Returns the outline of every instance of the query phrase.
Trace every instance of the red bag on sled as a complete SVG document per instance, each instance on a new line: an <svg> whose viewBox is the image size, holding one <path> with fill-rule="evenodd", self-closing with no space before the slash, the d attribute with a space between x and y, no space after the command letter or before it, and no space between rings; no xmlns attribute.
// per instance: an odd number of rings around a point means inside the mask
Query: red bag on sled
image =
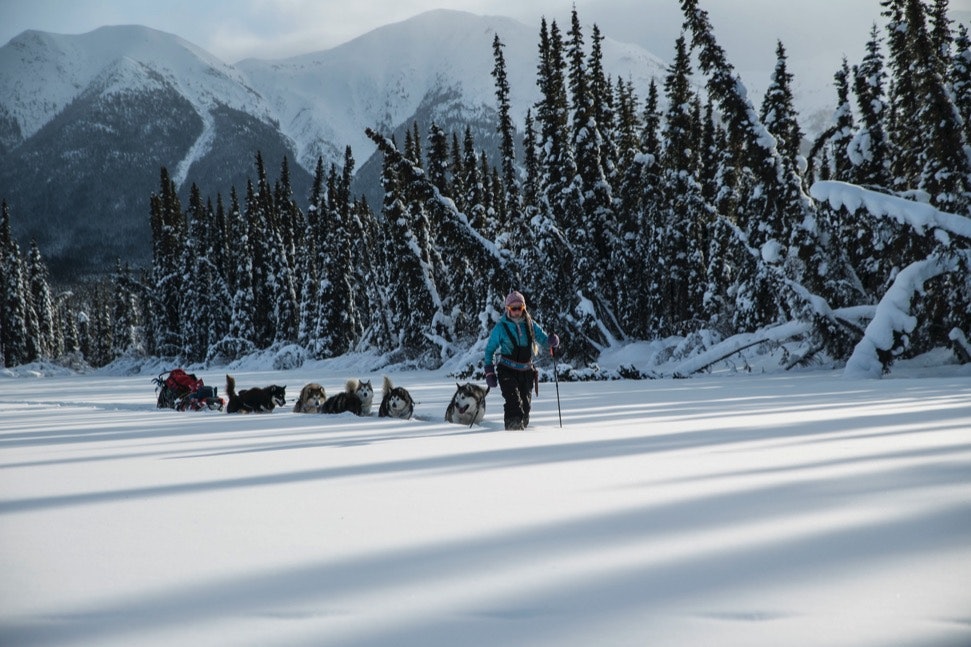
<svg viewBox="0 0 971 647"><path fill-rule="evenodd" d="M208 409L221 411L225 403L218 395L215 387L205 386L202 380L180 368L176 368L153 379L158 393L157 408L171 408L179 411Z"/></svg>

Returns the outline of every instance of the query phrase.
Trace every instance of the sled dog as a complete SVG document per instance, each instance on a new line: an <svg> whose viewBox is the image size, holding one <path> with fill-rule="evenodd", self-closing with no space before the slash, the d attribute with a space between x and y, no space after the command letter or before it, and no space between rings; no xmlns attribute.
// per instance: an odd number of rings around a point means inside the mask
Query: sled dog
<svg viewBox="0 0 971 647"><path fill-rule="evenodd" d="M253 413L272 412L276 406L282 407L285 403L285 386L272 385L267 387L260 387L242 390L237 394L235 390L235 380L232 376L227 374L227 386L228 404L226 408L227 413Z"/></svg>
<svg viewBox="0 0 971 647"><path fill-rule="evenodd" d="M414 407L414 402L408 391L402 387L395 387L386 375L383 380L382 399L380 404L378 413L379 417L391 417L403 419L408 419L413 415Z"/></svg>
<svg viewBox="0 0 971 647"><path fill-rule="evenodd" d="M373 401L374 392L370 382L351 378L346 384L344 391L328 398L324 403L322 409L322 413L340 413L348 411L361 416L370 415Z"/></svg>
<svg viewBox="0 0 971 647"><path fill-rule="evenodd" d="M481 423L485 414L485 399L490 389L470 383L462 385L456 384L457 389L445 411L445 421L469 426Z"/></svg>
<svg viewBox="0 0 971 647"><path fill-rule="evenodd" d="M302 388L294 406L293 413L321 413L323 405L327 399L325 389L318 383L308 383Z"/></svg>

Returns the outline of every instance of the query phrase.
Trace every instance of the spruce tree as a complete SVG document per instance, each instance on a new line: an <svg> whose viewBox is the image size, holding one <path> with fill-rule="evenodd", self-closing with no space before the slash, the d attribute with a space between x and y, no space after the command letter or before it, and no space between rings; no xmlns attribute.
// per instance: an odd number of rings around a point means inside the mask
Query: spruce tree
<svg viewBox="0 0 971 647"><path fill-rule="evenodd" d="M36 318L38 334L37 345L39 357L47 359L55 358L61 355L63 351L63 341L57 326L56 314L48 278L48 271L36 242L31 241L27 265L27 274L29 282L30 298Z"/></svg>
<svg viewBox="0 0 971 647"><path fill-rule="evenodd" d="M867 46L867 53L859 67L854 67L854 86L861 123L860 128L848 148L854 166L850 181L859 185L889 187L892 182L889 165L889 158L884 131L883 120L887 109L883 86L885 76L878 32L874 24Z"/></svg>
<svg viewBox="0 0 971 647"><path fill-rule="evenodd" d="M249 224L249 236L253 257L254 313L255 343L260 348L266 348L276 342L290 342L296 337L298 307L287 243L288 234L284 230L290 207L286 198L281 205L274 200L274 193L270 186L261 154L256 154L257 182L255 186L250 181L247 191L246 217Z"/></svg>
<svg viewBox="0 0 971 647"><path fill-rule="evenodd" d="M615 123L613 131L614 136L612 141L616 158L610 173L610 184L615 187L621 184L624 170L630 166L639 151L639 117L637 113L637 101L632 82L618 78L615 89L615 96L613 101L615 108Z"/></svg>
<svg viewBox="0 0 971 647"><path fill-rule="evenodd" d="M570 141L563 43L555 20L548 29L545 19L541 22L539 75L537 81L541 96L536 108L535 119L539 126L539 135L536 148L539 153L539 166L541 170L540 187L544 201L557 215L557 221L560 226L571 231L578 229L580 222L575 205L580 201L574 184L576 177L576 165Z"/></svg>
<svg viewBox="0 0 971 647"><path fill-rule="evenodd" d="M724 131L717 122L713 100L709 98L706 104L701 126L701 133L699 141L699 151L698 180L701 185L702 196L707 204L713 205L718 198L721 186L718 180L719 166L719 154L724 145Z"/></svg>
<svg viewBox="0 0 971 647"><path fill-rule="evenodd" d="M124 265L118 260L111 278L110 313L113 346L111 350L112 357L133 356L143 356L144 350L143 331L139 309L137 292L129 264Z"/></svg>
<svg viewBox="0 0 971 647"><path fill-rule="evenodd" d="M166 167L160 169L160 190L151 197L151 218L153 237L153 274L151 282L153 289L149 297L156 307L148 309L152 316L149 326L149 353L158 356L178 356L181 351L181 336L182 297L186 276L183 260L183 249L187 228L185 218L174 182L170 178ZM81 334L90 333L90 319L89 315Z"/></svg>
<svg viewBox="0 0 971 647"><path fill-rule="evenodd" d="M208 286L203 282L209 278L203 266L208 262L207 253L204 237L208 234L207 229L208 220L198 186L194 182L190 188L186 234L184 238L180 264L186 274L182 296L180 327L179 334L182 345L180 354L187 362L198 362L206 357L209 343L209 334L212 324Z"/></svg>
<svg viewBox="0 0 971 647"><path fill-rule="evenodd" d="M442 194L446 196L450 195L448 180L448 170L449 164L447 135L439 125L433 122L429 128L428 143L428 174L430 180Z"/></svg>
<svg viewBox="0 0 971 647"><path fill-rule="evenodd" d="M905 16L905 4L910 0L882 0L883 14L887 19L886 30L887 34L888 66L892 81L889 87L889 102L890 112L887 116L887 137L892 150L891 169L894 190L903 191L917 188L921 173L920 152L923 145L923 137L917 115L920 108L916 80L916 70L912 69L913 63L907 35L910 26Z"/></svg>
<svg viewBox="0 0 971 647"><path fill-rule="evenodd" d="M399 358L427 362L435 353L434 346L426 335L428 321L440 308L440 300L428 269L423 263L422 251L412 230L407 206L403 199L407 183L400 178L404 160L415 162L399 152L392 142L385 142L382 178L385 193L382 210L385 228L386 257L393 260L393 266L389 264L384 282L388 287L384 301L387 311L387 328L390 348ZM369 136L381 147L384 138L368 130Z"/></svg>
<svg viewBox="0 0 971 647"><path fill-rule="evenodd" d="M969 179L971 167L966 150L967 143L963 136L962 127L941 71L945 69L940 50L948 40L941 33L947 30L946 21L942 18L932 33L928 31L925 9L920 0L905 0L905 16L907 31L905 44L910 63L908 70L914 80L917 108L913 116L920 128L921 146L916 155L919 174L917 187L927 192L933 205L944 211L954 213L966 213L969 203Z"/></svg>
<svg viewBox="0 0 971 647"><path fill-rule="evenodd" d="M615 283L617 315L621 328L634 338L649 338L656 333L651 329L649 301L654 297L648 285L653 280L651 273L658 262L650 255L654 229L653 210L659 188L660 132L662 117L659 107L659 95L656 83L652 79L641 119L631 125L636 129L636 142L630 141L631 150L620 149L621 159L629 158L630 162L620 165L624 172L618 183L618 239L621 245L610 258L610 269Z"/></svg>
<svg viewBox="0 0 971 647"><path fill-rule="evenodd" d="M323 228L323 214L327 207L325 189L325 170L322 156L318 156L309 197L306 217L307 225L304 244L300 246L297 263L298 269L298 277L302 279L299 308L298 344L309 351L313 357L322 357L321 350L317 343L318 310L319 306L317 289L320 284L320 273L323 268L318 261L318 253L326 237L326 233Z"/></svg>
<svg viewBox="0 0 971 647"><path fill-rule="evenodd" d="M591 34L591 47L587 62L587 71L592 105L595 121L601 134L600 161L604 174L609 177L614 176L618 163L619 135L616 131L617 127L617 108L613 85L604 68L603 61L603 36L597 24L593 24Z"/></svg>
<svg viewBox="0 0 971 647"><path fill-rule="evenodd" d="M577 250L581 280L577 286L581 295L593 303L596 316L589 319L590 334L597 330L598 341L605 343L601 333L607 329L613 337L622 336L614 311L617 295L606 264L598 261L610 257L619 245L617 224L613 209L613 197L607 179L608 165L604 133L597 116L612 114L609 106L596 104L611 101L604 87L605 81L599 59L594 65L602 78L595 78L587 68L588 60L584 50L584 41L578 15L575 7L572 13L570 37L568 48L568 74L571 100L571 147L576 166L576 174L569 193L560 204L564 213L575 213L576 217L569 217L563 222L571 224L567 231Z"/></svg>
<svg viewBox="0 0 971 647"><path fill-rule="evenodd" d="M298 237L297 232L304 232L307 228L306 218L295 202L290 178L288 157L282 159L280 176L274 186L273 219L277 234L273 241L277 245L276 284L280 287L274 309L275 331L274 342L291 343L297 340L299 325L299 304L301 283L296 276L296 260L297 256L296 241ZM303 243L304 237L300 235L299 240Z"/></svg>
<svg viewBox="0 0 971 647"><path fill-rule="evenodd" d="M465 206L464 212L468 218L471 224L479 230L485 229L487 216L484 204L486 200L484 184L481 172L481 167L470 125L466 126L463 139L463 160L462 165L464 172L462 179L462 185L465 189L463 202Z"/></svg>
<svg viewBox="0 0 971 647"><path fill-rule="evenodd" d="M210 234L210 246L211 262L216 269L227 291L229 291L228 275L230 270L229 247L229 221L221 193L217 193L215 210L209 199L207 211L214 214L213 230ZM228 301L223 304L226 314L226 319L228 323L229 306Z"/></svg>
<svg viewBox="0 0 971 647"><path fill-rule="evenodd" d="M23 331L23 335L26 346L26 358L28 362L34 361L45 358L43 351L43 341L40 320L33 298L31 287L31 279L29 263L29 259L21 257L21 282L20 292L24 297L25 317L25 327Z"/></svg>
<svg viewBox="0 0 971 647"><path fill-rule="evenodd" d="M851 181L853 177L853 164L850 157L849 149L856 131L853 109L850 99L851 75L849 64L844 56L841 67L834 75L834 84L837 94L837 106L833 115L834 125L819 137L813 147L813 151L829 151L826 173L827 177L841 181ZM816 153L810 153L810 158L815 164Z"/></svg>
<svg viewBox="0 0 971 647"><path fill-rule="evenodd" d="M255 349L257 340L255 318L256 299L255 294L253 248L251 241L253 230L241 207L235 187L230 191L230 204L227 216L227 222L229 234L228 247L232 268L227 277L227 282L230 293L229 325L227 334L210 354L210 359L231 361L241 357ZM254 201L252 184L248 181L247 190L247 205Z"/></svg>
<svg viewBox="0 0 971 647"><path fill-rule="evenodd" d="M0 352L5 366L17 366L30 361L28 342L25 336L27 325L28 296L24 291L24 273L23 260L18 246L11 234L9 209L5 199L0 207L0 271L0 323Z"/></svg>
<svg viewBox="0 0 971 647"><path fill-rule="evenodd" d="M351 349L357 338L359 324L358 307L361 303L355 293L359 278L354 275L355 266L353 259L356 251L355 243L358 236L348 203L349 195L343 188L343 181L338 178L336 168L332 166L328 183L329 189L321 213L321 230L327 233L319 239L316 263L319 274L315 297L316 309L313 352L316 357L323 358L343 355ZM349 177L353 169L353 159L348 148L345 152L345 166L350 165L340 177Z"/></svg>
<svg viewBox="0 0 971 647"><path fill-rule="evenodd" d="M770 133L776 136L778 149L783 158L795 162L800 153L803 134L798 124L792 89L793 75L788 72L788 59L782 42L778 40L776 52L777 62L769 85L763 99L760 114L760 119Z"/></svg>
<svg viewBox="0 0 971 647"><path fill-rule="evenodd" d="M621 148L621 159L628 160L621 165L623 174L616 183L621 217L621 235L634 235L642 225L633 222L632 215L643 213L647 202L657 187L656 177L661 149L660 132L662 117L659 107L659 92L656 84L652 78L642 115L631 124L636 129L636 141L628 140L630 148Z"/></svg>
<svg viewBox="0 0 971 647"><path fill-rule="evenodd" d="M497 129L500 135L501 172L504 191L499 207L499 228L506 231L510 220L517 220L520 209L518 180L516 169L515 140L515 129L511 115L510 97L510 88L502 49L504 46L496 33L493 42L494 65L492 75L495 81L498 116Z"/></svg>
<svg viewBox="0 0 971 647"><path fill-rule="evenodd" d="M83 361L91 365L96 365L94 358L95 349L94 344L94 339L97 331L92 329L92 319L89 313L95 311L92 303L87 303L84 308L76 312L77 345L78 351Z"/></svg>
<svg viewBox="0 0 971 647"><path fill-rule="evenodd" d="M211 203L203 201L199 188L193 183L190 189L189 206L187 212L187 225L182 264L186 275L182 307L182 324L183 357L190 362L199 362L207 358L212 347L228 334L230 317L230 294L221 270L214 261L217 256L215 249L219 241L212 233L217 230L215 213L211 210Z"/></svg>
<svg viewBox="0 0 971 647"><path fill-rule="evenodd" d="M971 142L971 38L969 38L968 29L966 25L959 25L957 35L955 39L955 49L951 64L949 76L951 91L954 97L954 101L964 127L964 137L965 141Z"/></svg>
<svg viewBox="0 0 971 647"><path fill-rule="evenodd" d="M349 272L351 291L350 296L357 306L351 311L349 333L350 339L357 343L369 324L368 318L375 309L381 307L370 284L379 273L378 269L383 260L375 251L379 246L379 224L374 221L374 215L363 198L356 201L350 192L356 164L351 147L346 146L339 180L337 184L338 206L341 218L345 221L350 243L350 259L351 265Z"/></svg>
<svg viewBox="0 0 971 647"><path fill-rule="evenodd" d="M458 210L463 213L468 213L468 205L466 199L465 173L463 153L463 149L459 142L458 133L452 132L449 169L450 177L450 194Z"/></svg>
<svg viewBox="0 0 971 647"><path fill-rule="evenodd" d="M686 322L696 322L702 315L702 299L705 285L702 234L706 209L697 177L700 145L699 118L692 109L695 99L691 81L691 68L685 41L683 37L676 40L676 53L665 80L665 91L669 108L666 115L661 158L658 195L649 208L649 241L647 247L648 258L655 259L648 266L648 305L649 326L653 333L662 336L683 333Z"/></svg>
<svg viewBox="0 0 971 647"><path fill-rule="evenodd" d="M87 359L92 366L99 367L109 364L113 358L113 349L115 345L113 337L113 328L108 300L100 286L94 293L92 308L94 314L91 331L90 350Z"/></svg>
<svg viewBox="0 0 971 647"><path fill-rule="evenodd" d="M669 108L665 116L662 138L664 142L662 164L665 169L692 174L696 171L696 150L697 142L694 136L696 125L690 107L695 98L692 88L690 59L685 40L682 35L676 41L674 58L669 68L664 84L664 88Z"/></svg>
<svg viewBox="0 0 971 647"><path fill-rule="evenodd" d="M525 273L523 279L532 283L538 276L547 277L545 281L523 286L526 292L532 292L535 284L534 311L547 320L558 319L560 331L569 334L579 357L593 357L608 344L605 334L608 329L602 325L597 276L593 266L596 261L592 253L591 233L586 226L583 202L583 184L578 172L573 139L566 81L567 63L564 56L564 43L556 21L548 25L542 20L540 36L540 59L537 82L541 97L536 107L538 166L540 170L538 212L537 245L535 266L544 268L535 275ZM581 85L586 83L578 50L580 45L575 32L570 50L573 75L569 82L582 94ZM582 100L574 104L574 109L583 104Z"/></svg>
<svg viewBox="0 0 971 647"><path fill-rule="evenodd" d="M78 313L71 303L73 294L66 294L58 303L58 317L60 321L60 328L63 336L64 350L64 355L72 361L76 361L80 351L80 335L78 329ZM140 299L143 306L150 304L150 299L146 298L143 291Z"/></svg>
<svg viewBox="0 0 971 647"><path fill-rule="evenodd" d="M540 169L537 154L537 136L532 112L531 108L527 112L524 124L524 138L523 143L524 157L523 210L535 212L539 207L540 193Z"/></svg>
<svg viewBox="0 0 971 647"><path fill-rule="evenodd" d="M948 7L951 0L931 0L931 6L926 10L929 24L929 30L930 46L936 54L935 59L936 67L935 71L936 75L943 79L947 77L949 69L953 42L954 38L951 27L952 22L948 15Z"/></svg>
<svg viewBox="0 0 971 647"><path fill-rule="evenodd" d="M420 168L425 168L424 157L419 124L416 119L412 124L412 133L413 149L411 158L416 166Z"/></svg>
<svg viewBox="0 0 971 647"><path fill-rule="evenodd" d="M384 304L383 297L383 285L379 282L384 275L383 269L389 262L382 236L382 226L379 215L375 214L364 197L360 196L350 202L350 220L355 228L355 250L352 274L354 278L353 295L358 304L354 323L355 348L370 350L371 340L366 338L368 331L375 329L374 321L382 325Z"/></svg>
<svg viewBox="0 0 971 647"><path fill-rule="evenodd" d="M498 203L502 201L503 192L498 172L494 172L489 162L488 156L484 150L479 150L479 175L481 183L482 208L481 212L482 216L481 221L477 223L477 229L482 235L494 241L500 231L499 218L499 210Z"/></svg>

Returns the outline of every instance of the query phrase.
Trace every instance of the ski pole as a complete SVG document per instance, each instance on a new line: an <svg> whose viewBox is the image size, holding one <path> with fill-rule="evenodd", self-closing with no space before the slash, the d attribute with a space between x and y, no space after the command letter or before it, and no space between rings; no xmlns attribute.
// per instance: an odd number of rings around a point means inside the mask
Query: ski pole
<svg viewBox="0 0 971 647"><path fill-rule="evenodd" d="M557 406L559 418L559 425L561 429L563 427L560 401L560 397L558 385L558 373L554 347L550 347L550 351L553 363L554 373L554 378L557 400Z"/></svg>

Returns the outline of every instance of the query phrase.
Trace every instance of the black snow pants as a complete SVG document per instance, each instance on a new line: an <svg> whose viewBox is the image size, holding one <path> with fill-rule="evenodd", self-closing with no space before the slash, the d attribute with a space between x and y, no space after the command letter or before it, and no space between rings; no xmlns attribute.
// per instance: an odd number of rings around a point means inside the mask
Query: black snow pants
<svg viewBox="0 0 971 647"><path fill-rule="evenodd" d="M517 370L501 364L497 368L497 375L499 387L504 399L504 422L506 430L522 430L528 426L531 406L532 389L534 385L534 369Z"/></svg>

